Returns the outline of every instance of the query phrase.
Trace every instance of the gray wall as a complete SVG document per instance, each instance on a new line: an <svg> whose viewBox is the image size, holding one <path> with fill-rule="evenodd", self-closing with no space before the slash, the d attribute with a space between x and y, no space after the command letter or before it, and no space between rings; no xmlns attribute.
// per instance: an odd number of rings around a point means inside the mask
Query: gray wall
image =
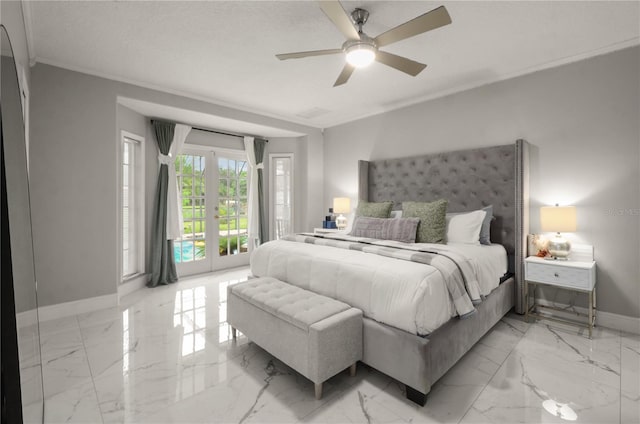
<svg viewBox="0 0 640 424"><path fill-rule="evenodd" d="M598 308L605 311L635 317L640 317L640 131L639 127L640 71L640 48L634 47L617 52L489 85L327 129L324 133L324 187L325 205L335 196L342 195L357 199L357 160L401 157L443 151L511 143L520 137L528 140L533 146L531 169L531 232L539 232L539 206L557 203L577 205L578 210L578 232L569 236L574 242L594 244L597 262Z"/></svg>
<svg viewBox="0 0 640 424"><path fill-rule="evenodd" d="M116 175L119 169L117 161L118 115L117 97L122 96L306 134L304 141L315 145L312 151L322 153L322 135L320 130L272 118L63 69L38 63L32 70L31 105L31 144L32 200L36 266L39 283L39 302L43 306L115 293L119 278L117 271L117 219L116 198L118 194ZM308 185L310 191L321 193L322 160L308 165L307 174L313 176ZM147 174L153 173L152 165L157 154L154 140L147 126L146 140ZM146 180L148 200L153 198L155 182ZM310 224L319 218L307 215L302 220ZM319 204L321 199L311 198L311 202ZM321 208L309 208L313 211Z"/></svg>
<svg viewBox="0 0 640 424"><path fill-rule="evenodd" d="M148 119L141 114L127 107L117 103L117 121L118 131L117 136L120 137L120 131L126 131L144 138L146 144L146 135ZM116 146L120 146L117 142Z"/></svg>

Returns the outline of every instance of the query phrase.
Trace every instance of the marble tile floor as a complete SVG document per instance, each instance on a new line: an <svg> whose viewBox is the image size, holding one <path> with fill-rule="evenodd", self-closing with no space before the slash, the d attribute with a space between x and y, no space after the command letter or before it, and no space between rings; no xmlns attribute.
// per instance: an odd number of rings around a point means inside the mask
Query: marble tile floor
<svg viewBox="0 0 640 424"><path fill-rule="evenodd" d="M598 327L591 341L576 329L542 321L532 324L524 323L519 315L507 315L431 389L425 408L405 400L404 385L360 363L356 378L342 373L326 382L323 399L315 400L313 384L242 336L233 344L226 320L226 286L247 279L248 268L238 268L234 270L185 279L173 285L141 290L126 297L118 307L41 323L45 404L45 422L106 423L352 423L412 422L417 423L559 423L565 421L600 423L640 423L640 337Z"/></svg>

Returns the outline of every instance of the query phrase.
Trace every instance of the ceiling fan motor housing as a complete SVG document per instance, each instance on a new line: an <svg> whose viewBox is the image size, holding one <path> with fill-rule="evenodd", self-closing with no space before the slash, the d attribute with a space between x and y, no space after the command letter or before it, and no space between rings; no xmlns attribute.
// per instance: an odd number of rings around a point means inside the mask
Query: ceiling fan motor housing
<svg viewBox="0 0 640 424"><path fill-rule="evenodd" d="M357 8L351 13L351 17L353 21L359 28L359 32L362 32L362 27L367 21L369 16L369 12L367 10L359 8Z"/></svg>
<svg viewBox="0 0 640 424"><path fill-rule="evenodd" d="M372 49L377 51L377 46L373 38L370 37L364 33L361 33L360 36L361 36L360 40L348 40L343 43L342 48L345 52L347 52L352 49L361 47L368 46L364 48Z"/></svg>
<svg viewBox="0 0 640 424"><path fill-rule="evenodd" d="M359 40L349 39L343 43L342 48L346 54L347 62L356 67L362 67L367 66L375 59L378 49L374 39L370 37L362 31L363 25L367 22L369 15L368 11L357 7L351 14L352 21L358 26L358 30Z"/></svg>

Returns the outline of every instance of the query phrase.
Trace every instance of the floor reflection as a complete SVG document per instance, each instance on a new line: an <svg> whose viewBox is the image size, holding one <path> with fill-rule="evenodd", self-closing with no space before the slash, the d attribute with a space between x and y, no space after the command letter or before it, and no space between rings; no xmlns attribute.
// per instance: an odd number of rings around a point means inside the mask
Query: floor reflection
<svg viewBox="0 0 640 424"><path fill-rule="evenodd" d="M182 327L183 332L181 353L183 357L194 354L204 349L206 342L205 338L206 324L206 291L204 286L200 286L194 288L178 291L175 296L175 302L173 318L173 323L174 327Z"/></svg>
<svg viewBox="0 0 640 424"><path fill-rule="evenodd" d="M552 415L567 421L576 421L578 417L575 411L567 404L558 402L552 399L548 399L542 402L543 407L546 411Z"/></svg>

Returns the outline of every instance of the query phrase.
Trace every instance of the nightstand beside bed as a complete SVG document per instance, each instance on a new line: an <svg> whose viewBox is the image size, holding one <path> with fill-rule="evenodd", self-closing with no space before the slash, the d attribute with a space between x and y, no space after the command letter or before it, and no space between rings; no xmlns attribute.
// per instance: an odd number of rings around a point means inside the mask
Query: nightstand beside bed
<svg viewBox="0 0 640 424"><path fill-rule="evenodd" d="M595 288L596 280L596 261L554 261L532 256L525 259L525 301L527 306L525 316L526 321L529 322L529 316L575 325L588 328L590 339L591 337L596 318L596 292ZM570 312L564 309L553 306L536 303L536 289L538 285L550 286L586 294L588 295L588 314ZM544 309L564 312L587 317L587 322L564 318L540 313ZM529 285L533 285L532 305L530 305L530 294Z"/></svg>

